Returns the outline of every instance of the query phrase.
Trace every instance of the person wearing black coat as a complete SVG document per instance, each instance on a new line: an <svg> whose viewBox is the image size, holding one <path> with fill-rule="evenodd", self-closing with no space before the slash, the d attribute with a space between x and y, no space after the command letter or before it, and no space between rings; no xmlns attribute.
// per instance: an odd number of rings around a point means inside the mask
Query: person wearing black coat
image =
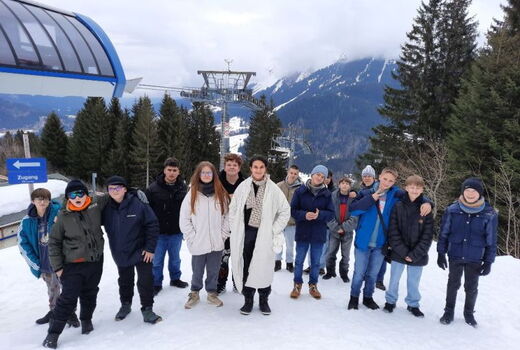
<svg viewBox="0 0 520 350"><path fill-rule="evenodd" d="M418 307L421 296L419 290L419 284L423 268L428 262L428 253L433 237L433 217L431 213L423 217L420 214L423 201L424 180L419 176L413 175L406 179L405 188L407 194L401 201L396 203L391 214L389 229L388 245L391 250L391 273L389 286L385 296L386 297L385 312L392 312L395 307L398 297L399 281L406 266L407 272L407 295L405 299L408 311L417 317L425 317Z"/></svg>
<svg viewBox="0 0 520 350"><path fill-rule="evenodd" d="M117 321L123 320L130 313L134 290L134 270L137 270L137 286L141 302L144 321L153 324L163 319L153 312L153 280L152 263L159 233L159 226L157 218L148 204L144 203L133 193L128 192L126 180L118 176L112 176L107 181L108 192L111 199L103 211L102 216L103 225L107 234L113 258L118 268L119 277L118 281L121 307L115 317Z"/></svg>
<svg viewBox="0 0 520 350"><path fill-rule="evenodd" d="M189 284L181 280L181 265L180 252L183 236L179 226L179 215L182 202L187 192L187 187L184 181L180 175L179 163L177 159L173 158L168 158L164 163L163 173L158 176L156 180L146 190L146 195L153 210L159 221L160 232L153 261L154 289L154 294L158 293L162 290L162 286L165 254L168 253L169 258L168 267L170 278L170 285L180 288L186 288Z"/></svg>

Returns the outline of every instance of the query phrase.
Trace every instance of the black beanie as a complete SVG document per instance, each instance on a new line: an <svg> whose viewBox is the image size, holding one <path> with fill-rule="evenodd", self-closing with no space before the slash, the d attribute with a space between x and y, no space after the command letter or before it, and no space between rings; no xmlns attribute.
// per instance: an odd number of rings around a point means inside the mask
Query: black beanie
<svg viewBox="0 0 520 350"><path fill-rule="evenodd" d="M86 186L79 180L71 180L67 185L65 190L65 194L66 198L68 198L68 194L75 191L79 191L79 190L83 191L87 194L88 194L88 190Z"/></svg>
<svg viewBox="0 0 520 350"><path fill-rule="evenodd" d="M464 190L469 188L473 189L479 193L480 197L484 196L483 195L484 189L482 181L478 178L468 178L462 183L461 190L461 194L463 194Z"/></svg>
<svg viewBox="0 0 520 350"><path fill-rule="evenodd" d="M122 185L127 188L128 188L127 182L126 181L123 177L115 175L107 179L106 184L107 188L110 185Z"/></svg>

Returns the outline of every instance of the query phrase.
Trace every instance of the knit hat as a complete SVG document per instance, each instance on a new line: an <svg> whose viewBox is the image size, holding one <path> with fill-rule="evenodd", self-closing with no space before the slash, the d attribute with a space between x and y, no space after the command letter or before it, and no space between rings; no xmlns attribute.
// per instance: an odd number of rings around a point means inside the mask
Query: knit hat
<svg viewBox="0 0 520 350"><path fill-rule="evenodd" d="M484 196L483 195L484 189L482 181L478 178L468 178L462 183L461 190L461 195L466 189L470 188L473 189L479 193L480 197Z"/></svg>
<svg viewBox="0 0 520 350"><path fill-rule="evenodd" d="M317 165L312 169L311 174L311 176L318 173L322 174L324 178L327 178L328 174L328 170L325 166L321 165Z"/></svg>
<svg viewBox="0 0 520 350"><path fill-rule="evenodd" d="M114 175L107 179L106 184L107 188L110 185L122 185L127 188L128 186L126 181L124 178L120 176Z"/></svg>
<svg viewBox="0 0 520 350"><path fill-rule="evenodd" d="M79 180L71 180L67 185L65 190L65 194L66 198L68 198L68 194L75 191L80 191L80 190L87 194L88 194L88 190L86 186Z"/></svg>
<svg viewBox="0 0 520 350"><path fill-rule="evenodd" d="M361 175L364 176L369 176L375 178L376 173L375 172L374 168L370 165L367 165L362 171Z"/></svg>

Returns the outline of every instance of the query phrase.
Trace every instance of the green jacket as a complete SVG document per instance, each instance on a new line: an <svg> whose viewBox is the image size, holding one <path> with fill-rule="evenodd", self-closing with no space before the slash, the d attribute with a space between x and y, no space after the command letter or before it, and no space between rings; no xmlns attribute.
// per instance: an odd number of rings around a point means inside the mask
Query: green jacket
<svg viewBox="0 0 520 350"><path fill-rule="evenodd" d="M88 207L81 211L70 211L65 204L60 212L49 236L49 254L51 265L54 271L61 270L65 264L71 263L90 262L100 261L103 256L104 240L101 228L102 220L102 212L110 197L107 195L96 197Z"/></svg>

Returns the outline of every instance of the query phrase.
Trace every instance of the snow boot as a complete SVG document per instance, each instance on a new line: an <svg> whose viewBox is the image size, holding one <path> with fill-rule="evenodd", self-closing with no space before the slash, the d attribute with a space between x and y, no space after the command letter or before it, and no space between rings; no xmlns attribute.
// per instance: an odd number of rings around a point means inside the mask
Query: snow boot
<svg viewBox="0 0 520 350"><path fill-rule="evenodd" d="M291 273L295 272L294 271L294 264L292 263L287 263L286 266L286 270L290 272Z"/></svg>
<svg viewBox="0 0 520 350"><path fill-rule="evenodd" d="M310 272L310 266L305 269L302 271L306 274L309 274Z"/></svg>
<svg viewBox="0 0 520 350"><path fill-rule="evenodd" d="M413 307L409 306L408 305L407 310L411 313L416 317L422 318L424 317L424 313L418 308L420 307Z"/></svg>
<svg viewBox="0 0 520 350"><path fill-rule="evenodd" d="M392 313L396 306L396 304L386 303L385 304L385 305L383 309L384 312L388 313Z"/></svg>
<svg viewBox="0 0 520 350"><path fill-rule="evenodd" d="M368 308L372 310L380 309L377 303L375 303L374 299L371 297L364 297L363 300L363 305L364 305Z"/></svg>
<svg viewBox="0 0 520 350"><path fill-rule="evenodd" d="M244 315L248 315L252 312L254 299L255 289L250 287L244 287L242 293L244 296L244 304L240 310L240 313Z"/></svg>
<svg viewBox="0 0 520 350"><path fill-rule="evenodd" d="M449 325L454 319L454 311L450 309L445 309L445 311L443 315L440 319L440 323L445 325Z"/></svg>
<svg viewBox="0 0 520 350"><path fill-rule="evenodd" d="M81 333L84 334L89 334L92 330L93 332L94 328L91 320L81 320L81 326L82 330Z"/></svg>
<svg viewBox="0 0 520 350"><path fill-rule="evenodd" d="M71 315L67 321L67 323L69 326L70 327L76 328L80 327L80 322L77 316L75 310Z"/></svg>
<svg viewBox="0 0 520 350"><path fill-rule="evenodd" d="M162 290L162 286L154 286L153 288L154 292L154 296L157 296L160 291Z"/></svg>
<svg viewBox="0 0 520 350"><path fill-rule="evenodd" d="M275 264L274 270L275 272L281 270L281 260L277 260L276 259Z"/></svg>
<svg viewBox="0 0 520 350"><path fill-rule="evenodd" d="M359 297L357 297L351 296L349 301L347 309L349 310L353 309L358 310L359 301Z"/></svg>
<svg viewBox="0 0 520 350"><path fill-rule="evenodd" d="M327 273L322 277L325 281L326 280L337 277L336 273L332 270L328 270L327 268Z"/></svg>
<svg viewBox="0 0 520 350"><path fill-rule="evenodd" d="M319 273L319 275L325 275L325 269L324 268L320 268Z"/></svg>
<svg viewBox="0 0 520 350"><path fill-rule="evenodd" d="M183 289L184 288L188 287L189 284L188 283L183 281L179 279L175 280L170 281L170 286L171 286Z"/></svg>
<svg viewBox="0 0 520 350"><path fill-rule="evenodd" d="M313 298L317 299L321 299L321 293L318 291L317 286L316 284L309 284L309 293Z"/></svg>
<svg viewBox="0 0 520 350"><path fill-rule="evenodd" d="M41 318L37 319L35 322L40 325L49 323L49 322L52 317L52 311L49 311L46 315Z"/></svg>
<svg viewBox="0 0 520 350"><path fill-rule="evenodd" d="M258 289L259 297L259 306L260 310L263 315L269 315L271 314L271 310L268 303L268 298L271 292L271 287L268 287L264 288Z"/></svg>
<svg viewBox="0 0 520 350"><path fill-rule="evenodd" d="M302 284L300 283L294 283L294 287L290 294L290 297L294 299L296 299L300 296L302 287Z"/></svg>
<svg viewBox="0 0 520 350"><path fill-rule="evenodd" d="M207 295L207 299L208 303L215 305L216 307L220 307L224 305L223 304L222 300L219 299L217 293L213 292L209 292Z"/></svg>
<svg viewBox="0 0 520 350"><path fill-rule="evenodd" d="M464 318L466 323L471 326L475 328L477 328L478 324L474 317L474 314L472 313L464 313Z"/></svg>
<svg viewBox="0 0 520 350"><path fill-rule="evenodd" d="M56 349L57 347L57 342L60 334L56 333L48 333L42 344L43 346L43 347L47 348Z"/></svg>
<svg viewBox="0 0 520 350"><path fill-rule="evenodd" d="M162 317L161 317L154 312L152 306L148 306L146 307L142 307L141 310L143 317L143 321L147 323L154 324L158 323L158 322L162 321Z"/></svg>
<svg viewBox="0 0 520 350"><path fill-rule="evenodd" d="M120 308L115 317L116 322L117 321L120 321L126 318L126 317L131 311L131 303L122 303L121 307Z"/></svg>
<svg viewBox="0 0 520 350"><path fill-rule="evenodd" d="M375 286L376 288L382 290L382 291L386 291L386 288L383 282L384 281L378 281Z"/></svg>
<svg viewBox="0 0 520 350"><path fill-rule="evenodd" d="M350 281L349 277L347 276L349 275L346 275L341 277L344 283L349 283Z"/></svg>
<svg viewBox="0 0 520 350"><path fill-rule="evenodd" d="M188 296L189 296L188 301L184 304L185 309L190 309L194 307L199 301L200 299L199 295L199 291L191 291ZM208 298L209 300L209 296L208 294Z"/></svg>

